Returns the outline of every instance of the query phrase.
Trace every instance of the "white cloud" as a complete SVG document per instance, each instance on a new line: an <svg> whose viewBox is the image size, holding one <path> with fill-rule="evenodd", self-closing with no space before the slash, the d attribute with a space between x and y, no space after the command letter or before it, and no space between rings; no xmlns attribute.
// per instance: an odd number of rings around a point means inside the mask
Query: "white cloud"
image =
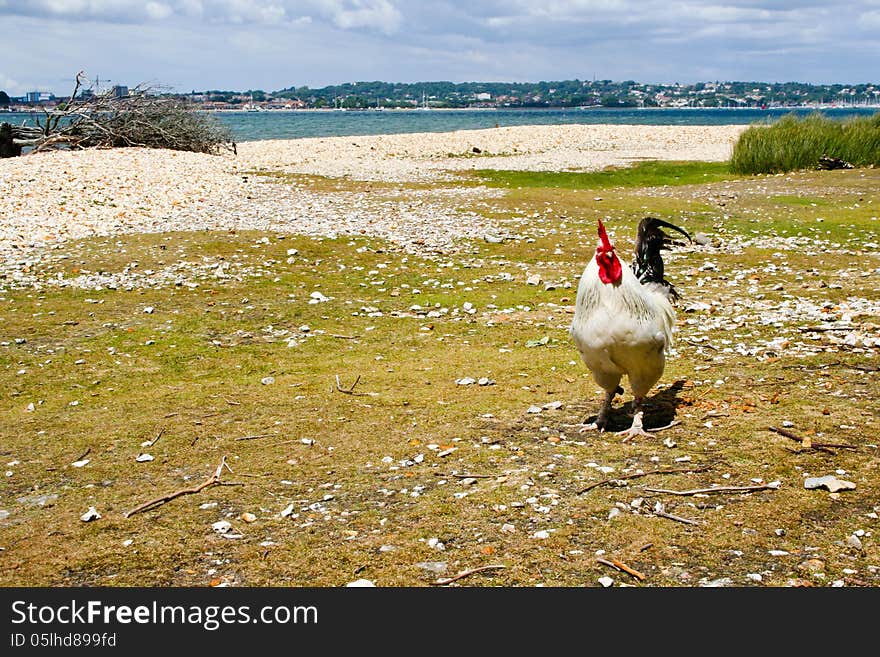
<svg viewBox="0 0 880 657"><path fill-rule="evenodd" d="M147 2L145 5L145 10L148 17L155 20L160 20L166 18L172 14L173 10L166 4L158 2Z"/></svg>
<svg viewBox="0 0 880 657"><path fill-rule="evenodd" d="M15 95L38 88L67 93L72 75L80 69L130 85L153 80L185 90L211 88L276 90L293 84L314 86L360 80L551 80L594 77L658 82L718 79L787 80L852 82L877 80L876 59L880 26L880 0L833 3L821 0L306 0L0 0L5 52L29 54L0 61L9 76L0 80Z"/></svg>

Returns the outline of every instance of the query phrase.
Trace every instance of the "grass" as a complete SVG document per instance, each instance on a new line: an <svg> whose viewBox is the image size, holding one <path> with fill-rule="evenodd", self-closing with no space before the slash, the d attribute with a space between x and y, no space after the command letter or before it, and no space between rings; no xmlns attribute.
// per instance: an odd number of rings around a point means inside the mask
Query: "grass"
<svg viewBox="0 0 880 657"><path fill-rule="evenodd" d="M841 122L826 117L819 112L802 118L791 115L783 117L771 125L755 125L743 132L733 150L730 166L733 172L741 174L776 173L817 168L820 156L825 155L842 159L857 167L874 166L880 165L880 113L870 117L856 117Z"/></svg>
<svg viewBox="0 0 880 657"><path fill-rule="evenodd" d="M605 189L618 187L627 188L666 185L682 185L706 183L736 178L732 175L727 163L715 162L688 162L647 161L635 163L632 167L610 167L602 171L594 172L543 172L496 170L477 170L464 175L474 175L486 186L514 188L523 187L561 189Z"/></svg>
<svg viewBox="0 0 880 657"><path fill-rule="evenodd" d="M845 318L868 335L880 321L877 308L880 172L869 170L801 174L753 180L726 176L702 183L703 168L693 166L697 182L662 188L654 175L646 187L610 186L599 199L540 174L525 175L485 211L517 237L497 245L474 240L459 252L423 258L371 237L323 239L266 232L199 232L102 238L64 244L29 263L37 285L0 291L0 449L6 474L0 489L0 585L85 586L339 586L363 576L382 586L425 586L437 578L418 564L445 561L449 573L496 562L507 568L465 578L463 586L593 586L607 574L618 584L688 587L723 579L740 586L880 585L880 553L877 546L877 350L835 341L849 332L801 330ZM648 212L722 240L724 249L691 248L666 255L666 275L682 291L676 349L648 403L647 426L681 420L656 439L623 444L614 434L579 434L568 426L596 413L601 397L566 335L576 282L595 244L595 216L604 217L622 256L632 248L634 226ZM117 289L83 290L50 283L98 271L119 272L176 271L184 281ZM126 518L125 511L164 493L195 485L211 475L224 455L233 468L220 485ZM781 480L778 491L677 498L649 491ZM856 450L799 450L796 442L766 430L789 420L799 435L856 445ZM839 472L858 487L835 495L803 489L803 478ZM702 472L649 476L578 492L608 477L689 465L709 467ZM595 561L600 550L647 575L642 582ZM651 514L656 502L699 525L687 525ZM629 392L616 403L613 428L626 426ZM532 271L560 284L553 290L524 283ZM231 522L238 539L225 538L211 528L220 519ZM490 378L494 385L458 385L461 377ZM103 515L93 523L79 520L90 505ZM694 301L712 304L711 310L684 310ZM861 550L846 541L862 529ZM310 304L316 290L328 300ZM155 460L135 461L145 451Z"/></svg>

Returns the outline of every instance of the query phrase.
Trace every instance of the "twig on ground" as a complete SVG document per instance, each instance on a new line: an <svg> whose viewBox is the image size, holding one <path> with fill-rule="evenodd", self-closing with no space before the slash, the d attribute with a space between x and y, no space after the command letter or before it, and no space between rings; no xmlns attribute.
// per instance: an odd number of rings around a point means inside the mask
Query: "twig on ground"
<svg viewBox="0 0 880 657"><path fill-rule="evenodd" d="M205 489L214 485L235 485L233 484L221 484L220 478L224 468L232 472L232 471L226 460L226 456L223 456L220 463L212 475L199 485L191 488L178 490L145 502L131 510L123 514L127 519L136 513L160 506L176 498L184 495L195 494Z"/></svg>
<svg viewBox="0 0 880 657"><path fill-rule="evenodd" d="M342 388L340 380L339 375L335 375L336 385L336 390L340 392L345 394L356 395L361 393L355 393L354 389L357 385L361 377L359 374L349 389Z"/></svg>
<svg viewBox="0 0 880 657"><path fill-rule="evenodd" d="M681 496L685 496L701 494L707 494L723 492L751 492L765 490L778 490L780 484L776 483L766 484L751 486L721 486L712 488L692 489L693 490L680 491L665 489L645 488L644 490L649 492L662 493Z"/></svg>
<svg viewBox="0 0 880 657"><path fill-rule="evenodd" d="M224 399L224 400L227 404L232 405L241 405L241 402L236 401L225 398Z"/></svg>
<svg viewBox="0 0 880 657"><path fill-rule="evenodd" d="M647 577L642 573L632 568L626 564L616 559L610 560L599 558L596 562L611 567L628 574L639 580L643 580Z"/></svg>
<svg viewBox="0 0 880 657"><path fill-rule="evenodd" d="M476 573L490 570L503 569L507 567L504 565L497 564L493 565L487 565L463 571L451 577L439 579L431 584L441 586L446 585Z"/></svg>
<svg viewBox="0 0 880 657"><path fill-rule="evenodd" d="M701 524L700 522L672 514L666 512L661 510L652 511L653 515L672 520L678 522L690 525L697 525Z"/></svg>
<svg viewBox="0 0 880 657"><path fill-rule="evenodd" d="M434 473L434 475L439 477L456 478L464 479L469 478L494 478L500 475L473 474L469 473L460 474Z"/></svg>
<svg viewBox="0 0 880 657"><path fill-rule="evenodd" d="M82 461L91 451L91 447L87 447L84 453L74 460L74 462Z"/></svg>
<svg viewBox="0 0 880 657"><path fill-rule="evenodd" d="M807 448L826 449L858 449L857 445L842 443L827 443L813 442L810 437L802 437L788 430L770 426L768 430L779 434L793 440L801 442L803 447Z"/></svg>
<svg viewBox="0 0 880 657"><path fill-rule="evenodd" d="M278 434L267 433L267 434L246 435L246 436L239 437L234 440L241 441L254 440L273 436L277 436Z"/></svg>
<svg viewBox="0 0 880 657"><path fill-rule="evenodd" d="M150 441L148 446L151 447L156 444L159 439L161 438L165 431L164 427L159 430L159 431L155 437Z"/></svg>
<svg viewBox="0 0 880 657"><path fill-rule="evenodd" d="M330 337L340 339L358 339L362 336L358 335L348 335L336 334L330 333L332 334L327 334L329 338Z"/></svg>
<svg viewBox="0 0 880 657"><path fill-rule="evenodd" d="M609 478L591 484L579 491L578 495L585 493L597 487L619 480L627 480L657 474L671 474L693 472L702 472L711 469L712 465L703 465L683 468L661 469Z"/></svg>

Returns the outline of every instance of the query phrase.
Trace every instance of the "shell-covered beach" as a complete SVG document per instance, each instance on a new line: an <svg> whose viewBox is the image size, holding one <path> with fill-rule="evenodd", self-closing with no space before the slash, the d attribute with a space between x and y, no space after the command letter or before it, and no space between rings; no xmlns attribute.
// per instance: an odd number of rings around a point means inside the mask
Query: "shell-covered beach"
<svg viewBox="0 0 880 657"><path fill-rule="evenodd" d="M428 225L445 240L460 235L479 235L490 228L478 218L462 222L453 209L419 202L409 207L375 201L363 194L319 194L254 173L298 174L390 183L405 183L447 180L451 170L488 169L546 171L591 171L647 160L685 160L724 161L744 126L573 125L569 126L529 126L453 132L246 142L237 145L237 154L215 155L135 148L65 152L56 151L0 160L0 251L7 258L30 247L96 235L210 229L266 229L314 234L329 233L377 234L407 244ZM455 196L467 198L468 190L459 188Z"/></svg>

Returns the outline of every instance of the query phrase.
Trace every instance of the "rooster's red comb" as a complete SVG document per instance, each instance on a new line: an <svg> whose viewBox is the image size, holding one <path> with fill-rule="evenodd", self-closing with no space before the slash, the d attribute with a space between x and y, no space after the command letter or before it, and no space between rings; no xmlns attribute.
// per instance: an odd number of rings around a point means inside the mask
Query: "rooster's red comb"
<svg viewBox="0 0 880 657"><path fill-rule="evenodd" d="M598 221L598 235L602 243L602 248L606 251L610 251L614 249L614 248L609 239L605 228L603 223L600 218Z"/></svg>

